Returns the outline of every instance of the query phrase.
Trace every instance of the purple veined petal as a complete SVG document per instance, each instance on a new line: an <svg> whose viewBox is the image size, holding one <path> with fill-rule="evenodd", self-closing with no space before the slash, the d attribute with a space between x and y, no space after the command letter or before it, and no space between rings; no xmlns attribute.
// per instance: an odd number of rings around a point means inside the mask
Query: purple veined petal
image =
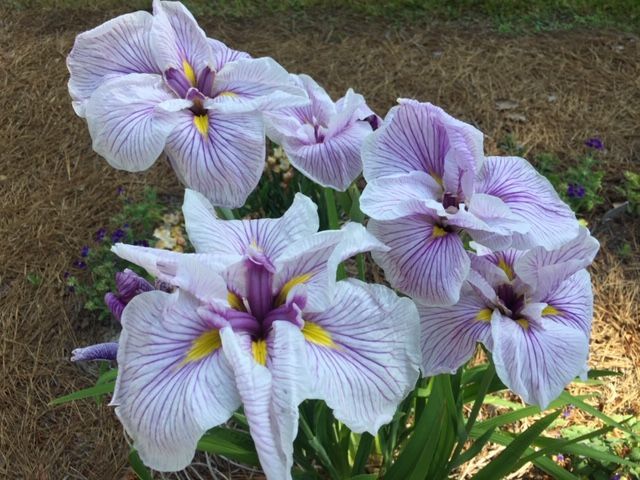
<svg viewBox="0 0 640 480"><path fill-rule="evenodd" d="M68 86L76 114L81 117L85 116L86 103L91 95L104 81L132 73L161 73L152 56L149 44L149 34L153 17L147 12L139 11L133 13L122 15L77 36L73 48L67 58L67 65L70 75Z"/></svg>
<svg viewBox="0 0 640 480"><path fill-rule="evenodd" d="M287 322L274 322L267 361L268 368L255 361L251 354L251 343L243 340L228 327L221 331L224 352L234 371L236 384L241 397L246 415L262 468L268 478L279 479L291 479L293 440L297 434L298 406L307 396L308 389L307 384L308 378L303 338L299 328Z"/></svg>
<svg viewBox="0 0 640 480"><path fill-rule="evenodd" d="M524 252L513 250L506 250L497 252L489 252L483 255L470 254L471 262L471 268L483 278L489 288L494 289L500 285L513 282L515 280L514 263ZM477 287L483 289L482 287Z"/></svg>
<svg viewBox="0 0 640 480"><path fill-rule="evenodd" d="M146 291L150 291L155 288L145 279L129 269L125 269L124 271L115 273L115 282L118 293L124 302L127 303L133 299L137 295Z"/></svg>
<svg viewBox="0 0 640 480"><path fill-rule="evenodd" d="M259 112L236 114L220 114L209 111L202 115L195 115L190 111L178 112L179 121L167 141L165 150L176 173L186 186L201 193L215 205L233 208L242 206L251 192L256 186L262 174L266 152L264 132L261 116Z"/></svg>
<svg viewBox="0 0 640 480"><path fill-rule="evenodd" d="M519 216L531 225L531 229L526 234L514 233L512 243L513 247L522 250L538 246L553 249L576 237L579 225L573 212L559 197L548 180L537 172L525 159L514 157L487 157L476 181L476 191L498 197L507 205L514 214Z"/></svg>
<svg viewBox="0 0 640 480"><path fill-rule="evenodd" d="M421 171L412 171L412 172L374 179L367 184L360 199L360 207L365 214L377 220L392 220L404 216L415 214L435 214L431 206L427 206L425 199L437 200L441 193L441 188L431 176Z"/></svg>
<svg viewBox="0 0 640 480"><path fill-rule="evenodd" d="M120 322L122 314L126 305L117 295L111 292L107 292L104 297L104 302L108 309L116 320L116 321Z"/></svg>
<svg viewBox="0 0 640 480"><path fill-rule="evenodd" d="M536 405L543 409L562 393L563 389L577 376L583 373L588 354L588 337L579 329L543 318L538 320L542 323L530 322L525 329L520 323L501 315L496 309L491 320L491 333L493 340L492 355L498 376L508 388L523 398L526 403Z"/></svg>
<svg viewBox="0 0 640 480"><path fill-rule="evenodd" d="M216 72L221 70L227 63L242 59L248 59L252 58L251 55L245 52L232 49L222 42L216 39L211 38L207 38L213 57L213 65Z"/></svg>
<svg viewBox="0 0 640 480"><path fill-rule="evenodd" d="M291 206L280 219L234 220L224 220L218 219L210 202L202 195L192 190L186 189L183 210L188 237L198 252L225 255L244 255L252 243L273 261L292 243L317 232L319 225L316 205L307 197L300 193L297 193Z"/></svg>
<svg viewBox="0 0 640 480"><path fill-rule="evenodd" d="M367 107L364 97L360 94L355 93L350 87L345 95L335 103L335 109L336 113L327 126L327 136L331 137L338 134L360 119L359 117L365 109L368 115L370 111ZM367 122L363 122L368 128L368 134L372 131L370 126Z"/></svg>
<svg viewBox="0 0 640 480"><path fill-rule="evenodd" d="M105 343L100 343L81 348L77 348L72 351L71 361L84 361L105 360L109 361L117 359L118 343L116 342L109 342Z"/></svg>
<svg viewBox="0 0 640 480"><path fill-rule="evenodd" d="M291 82L290 77L286 70L270 57L264 57L256 59L239 59L226 65L216 75L213 86L213 97L205 102L205 107L219 113L240 113L256 111L270 111L307 104L309 100L303 90Z"/></svg>
<svg viewBox="0 0 640 480"><path fill-rule="evenodd" d="M543 298L548 292L552 292L560 283L578 271L590 265L599 249L599 242L589 234L588 228L580 227L578 235L558 248L549 251L542 247L537 247L530 250L518 259L514 266L515 271L520 279L528 285L536 298Z"/></svg>
<svg viewBox="0 0 640 480"><path fill-rule="evenodd" d="M232 370L222 352L218 330L197 315L196 308L198 304L183 293L168 294L163 292L154 291L141 294L133 299L124 312L118 354L119 370L112 405L116 406L116 414L133 440L134 446L145 464L158 471L174 471L183 469L191 462L199 439L209 429L225 422L240 405L240 397L236 388Z"/></svg>
<svg viewBox="0 0 640 480"><path fill-rule="evenodd" d="M469 285L465 285L462 290L460 301L454 305L440 308L417 303L421 326L422 368L423 376L432 376L444 373L453 374L472 357L476 350L477 343L481 342L491 350L492 345L490 321L493 309L488 308L486 301L480 297L476 293Z"/></svg>
<svg viewBox="0 0 640 480"><path fill-rule="evenodd" d="M362 170L360 151L362 143L367 135L371 133L371 127L366 122L357 122L319 143L309 144L285 140L282 145L292 165L306 176L322 186L332 188L339 191L345 191L360 174Z"/></svg>
<svg viewBox="0 0 640 480"><path fill-rule="evenodd" d="M463 283L469 271L470 261L463 244L457 233L447 231L436 225L434 217L426 215L414 215L388 221L369 220L368 230L390 249L386 252L373 252L373 258L383 269L390 284L418 301L435 305L449 305L457 303Z"/></svg>
<svg viewBox="0 0 640 480"><path fill-rule="evenodd" d="M548 304L542 312L543 317L551 321L561 323L582 330L587 337L590 337L593 314L593 297L590 274L585 270L580 270L561 283L554 289L549 292L539 300Z"/></svg>
<svg viewBox="0 0 640 480"><path fill-rule="evenodd" d="M286 297L294 286L304 285L307 298L306 311L321 311L333 302L337 268L341 262L359 253L367 251L382 251L388 248L370 234L362 225L354 223L347 223L340 231L332 230L320 232L291 244L275 262L276 274L274 278L274 294Z"/></svg>
<svg viewBox="0 0 640 480"><path fill-rule="evenodd" d="M169 136L179 120L176 110L190 106L191 102L176 99L164 86L160 77L154 74L130 74L106 82L94 92L86 105L86 117L90 134L93 140L93 149L115 168L133 172L145 170L150 167L161 154Z"/></svg>
<svg viewBox="0 0 640 480"><path fill-rule="evenodd" d="M366 431L375 435L380 426L389 422L393 417L399 403L413 388L418 377L420 361L418 316L415 305L407 298L400 298L389 288L379 285L368 285L356 280L338 281L333 305L323 312L305 315L305 326L302 331L307 340L306 347L310 369L307 374L313 381L314 397L323 399L334 412L335 417L346 424L354 432L361 433Z"/></svg>
<svg viewBox="0 0 640 480"><path fill-rule="evenodd" d="M504 249L505 247L501 244L507 243L501 239L492 242L492 237L502 237L509 236L513 233L526 234L531 228L530 224L521 217L513 213L510 209L500 198L494 196L478 193L473 195L468 205L468 209L469 213L480 219L487 225L489 229L476 231L470 229L469 233L474 239L476 233L479 241L494 249ZM486 236L486 234L494 234L491 236Z"/></svg>
<svg viewBox="0 0 640 480"><path fill-rule="evenodd" d="M198 25L191 13L179 2L153 0L153 21L150 33L150 40L153 54L157 63L164 72L169 68L176 68L183 71L194 86L199 71L211 63L213 58L208 40L204 32Z"/></svg>

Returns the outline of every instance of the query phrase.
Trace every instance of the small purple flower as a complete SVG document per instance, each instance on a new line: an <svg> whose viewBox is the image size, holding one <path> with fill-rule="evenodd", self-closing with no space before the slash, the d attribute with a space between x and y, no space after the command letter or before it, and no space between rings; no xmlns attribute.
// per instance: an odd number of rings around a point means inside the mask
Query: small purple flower
<svg viewBox="0 0 640 480"><path fill-rule="evenodd" d="M95 150L113 167L131 172L147 170L164 151L181 182L203 193L217 205L240 207L258 183L263 169L265 150L263 111L309 103L303 91L291 84L286 70L271 58L252 58L246 53L233 50L217 40L207 38L190 12L179 2L153 0L153 14L142 11L122 15L78 36L66 62L70 73L69 90L76 113L86 119Z"/></svg>
<svg viewBox="0 0 640 480"><path fill-rule="evenodd" d="M597 137L594 137L587 139L584 143L587 147L598 150L602 150L604 149L604 145L601 139Z"/></svg>
<svg viewBox="0 0 640 480"><path fill-rule="evenodd" d="M584 186L583 186L579 184L570 183L567 187L567 196L571 198L583 198L586 192Z"/></svg>
<svg viewBox="0 0 640 480"><path fill-rule="evenodd" d="M112 233L111 238L112 243L117 243L123 240L126 234L126 232L122 229L118 228Z"/></svg>
<svg viewBox="0 0 640 480"><path fill-rule="evenodd" d="M106 235L107 231L103 226L102 228L98 229L95 234L94 237L96 242L100 242L103 241Z"/></svg>
<svg viewBox="0 0 640 480"><path fill-rule="evenodd" d="M80 259L78 259L73 262L73 266L76 268L81 269L85 269L87 266L86 262Z"/></svg>
<svg viewBox="0 0 640 480"><path fill-rule="evenodd" d="M137 240L133 242L134 245L139 246L145 247L149 247L149 244L147 240Z"/></svg>
<svg viewBox="0 0 640 480"><path fill-rule="evenodd" d="M306 92L311 101L310 105L282 109L265 114L267 134L272 141L281 145L293 166L309 178L323 186L342 191L346 190L349 186L362 171L361 147L365 137L377 128L380 120L366 104L362 96L349 89L344 97L334 103L325 90L307 75L291 75L292 81Z"/></svg>
<svg viewBox="0 0 640 480"><path fill-rule="evenodd" d="M125 188L122 186L118 186L116 190L117 195L121 196L122 195L125 193Z"/></svg>
<svg viewBox="0 0 640 480"><path fill-rule="evenodd" d="M123 230L124 228L125 230L130 228L130 224L128 223L124 223L122 226Z"/></svg>
<svg viewBox="0 0 640 480"><path fill-rule="evenodd" d="M564 462L565 458L563 454L557 454L556 457L556 461L560 463Z"/></svg>
<svg viewBox="0 0 640 480"><path fill-rule="evenodd" d="M574 405L570 404L563 409L562 416L565 419L572 415L571 414L574 408L575 408Z"/></svg>
<svg viewBox="0 0 640 480"><path fill-rule="evenodd" d="M63 277L66 281L70 276L70 272L66 271L63 273Z"/></svg>
<svg viewBox="0 0 640 480"><path fill-rule="evenodd" d="M85 246L82 247L81 252L81 257L85 258L89 255L90 249L89 247L85 245Z"/></svg>

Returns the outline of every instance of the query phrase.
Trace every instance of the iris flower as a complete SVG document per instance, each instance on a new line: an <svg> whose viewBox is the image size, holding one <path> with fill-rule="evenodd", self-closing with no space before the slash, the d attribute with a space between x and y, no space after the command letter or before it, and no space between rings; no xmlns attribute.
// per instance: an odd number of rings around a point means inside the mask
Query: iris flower
<svg viewBox="0 0 640 480"><path fill-rule="evenodd" d="M411 100L400 100L399 105L390 110L382 127L367 138L363 146L364 175L368 183L361 198L361 209L371 217L369 231L391 249L384 252L374 252L373 257L383 268L390 284L419 301L439 305L451 305L458 301L461 287L469 271L470 263L461 234L466 233L475 241L493 250L511 248L526 249L538 246L553 248L577 236L579 225L571 209L562 202L547 179L542 176L524 159L515 157L483 157L483 135L479 130L452 117L436 106Z"/></svg>
<svg viewBox="0 0 640 480"><path fill-rule="evenodd" d="M590 236L587 229L581 227L579 235L575 239L556 249L549 251L540 246L526 252L512 250L493 253L479 249L482 255L472 256L472 269L459 303L449 307L418 306L421 318L423 363L424 374L453 373L474 354L477 342L481 342L491 353L499 377L504 384L530 404L546 408L576 376L586 373L593 304L590 276L585 269L592 261L599 247L598 242Z"/></svg>
<svg viewBox="0 0 640 480"><path fill-rule="evenodd" d="M308 102L302 90L290 84L288 73L271 58L251 59L248 54L230 49L220 42L206 37L191 14L180 2L153 1L153 15L143 11L122 15L78 36L66 62L70 72L69 89L76 113L87 120L95 151L105 158L113 167L134 172L148 169L164 150L180 179L188 186L204 194L215 204L230 207L240 207L258 182L264 165L265 141L261 112Z"/></svg>
<svg viewBox="0 0 640 480"><path fill-rule="evenodd" d="M209 429L228 420L234 411L242 404L263 470L269 479L291 479L293 441L297 434L298 406L305 398L323 399L339 419L356 432L374 432L393 417L397 405L414 386L420 362L418 317L415 305L408 298L400 298L385 286L365 284L354 279L335 281L337 265L346 258L364 250L385 248L358 224L347 224L342 230L317 232L318 219L315 205L305 196L298 193L291 208L279 219L219 221L210 203L197 192L187 190L183 210L188 234L198 253L186 254L120 244L113 247L116 254L143 267L158 278L177 287L173 293L154 291L138 295L124 308L118 358L119 372L112 404L146 465L161 471L181 470L191 461L199 438Z"/></svg>
<svg viewBox="0 0 640 480"><path fill-rule="evenodd" d="M323 186L342 191L346 190L349 186L362 171L360 152L364 138L377 126L378 118L366 105L364 97L349 89L344 97L334 103L324 89L307 75L291 75L293 82L307 93L311 103L305 106L289 108L265 114L267 134L274 142L282 146L293 166L309 178Z"/></svg>

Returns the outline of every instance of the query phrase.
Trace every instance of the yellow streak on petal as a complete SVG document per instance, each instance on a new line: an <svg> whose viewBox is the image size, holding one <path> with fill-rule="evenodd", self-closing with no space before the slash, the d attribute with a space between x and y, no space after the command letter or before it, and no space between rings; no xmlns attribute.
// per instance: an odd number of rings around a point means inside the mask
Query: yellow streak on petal
<svg viewBox="0 0 640 480"><path fill-rule="evenodd" d="M527 320L523 318L516 320L516 321L522 328L526 330L529 328L529 324L528 320Z"/></svg>
<svg viewBox="0 0 640 480"><path fill-rule="evenodd" d="M582 218L580 219L578 219L578 223L582 226L584 227L588 227L588 223L586 219Z"/></svg>
<svg viewBox="0 0 640 480"><path fill-rule="evenodd" d="M439 187L444 187L443 180L443 178L434 172L435 173L430 173L430 176L441 186Z"/></svg>
<svg viewBox="0 0 640 480"><path fill-rule="evenodd" d="M267 345L266 340L260 339L252 342L252 353L255 361L261 365L266 366L267 358Z"/></svg>
<svg viewBox="0 0 640 480"><path fill-rule="evenodd" d="M491 320L492 314L493 313L491 309L487 308L479 310L476 316L476 320L485 322L489 322Z"/></svg>
<svg viewBox="0 0 640 480"><path fill-rule="evenodd" d="M207 115L196 115L198 116L194 116L193 122L199 132L204 136L208 135L209 124Z"/></svg>
<svg viewBox="0 0 640 480"><path fill-rule="evenodd" d="M514 280L515 276L514 272L511 266L507 264L507 263L502 256L499 261L498 266L500 268L504 271L507 276L509 280Z"/></svg>
<svg viewBox="0 0 640 480"><path fill-rule="evenodd" d="M548 305L541 311L542 316L556 315L560 313L556 308L550 305Z"/></svg>
<svg viewBox="0 0 640 480"><path fill-rule="evenodd" d="M236 97L238 96L237 93L229 91L225 91L220 93L216 96L221 97Z"/></svg>
<svg viewBox="0 0 640 480"><path fill-rule="evenodd" d="M275 304L279 306L284 304L290 291L296 286L305 283L314 275L310 273L306 273L295 277L286 282L277 296Z"/></svg>
<svg viewBox="0 0 640 480"><path fill-rule="evenodd" d="M247 312L246 311L246 309L241 299L234 293L230 291L228 291L227 296L227 300L232 309L239 311Z"/></svg>
<svg viewBox="0 0 640 480"><path fill-rule="evenodd" d="M302 329L302 332L305 339L310 342L318 345L330 348L336 348L335 342L333 341L329 332L321 326L315 323L305 322L305 323Z"/></svg>
<svg viewBox="0 0 640 480"><path fill-rule="evenodd" d="M183 71L185 76L192 86L196 86L196 82L197 82L194 70L187 60L186 59L182 61Z"/></svg>
<svg viewBox="0 0 640 480"><path fill-rule="evenodd" d="M198 361L210 355L222 346L221 339L219 334L219 330L215 329L203 333L193 341L190 348L181 364L182 365L189 363Z"/></svg>
<svg viewBox="0 0 640 480"><path fill-rule="evenodd" d="M433 228L432 233L432 238L439 238L443 237L447 235L447 233L445 229L437 225L436 224Z"/></svg>

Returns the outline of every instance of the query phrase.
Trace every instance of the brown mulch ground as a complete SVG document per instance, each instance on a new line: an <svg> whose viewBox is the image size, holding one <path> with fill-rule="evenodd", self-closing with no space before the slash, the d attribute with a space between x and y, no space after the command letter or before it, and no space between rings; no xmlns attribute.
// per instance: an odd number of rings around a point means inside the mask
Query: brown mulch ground
<svg viewBox="0 0 640 480"><path fill-rule="evenodd" d="M6 244L0 251L0 378L0 477L39 479L112 479L125 475L127 445L110 409L87 401L56 408L46 406L51 399L92 383L94 376L67 361L72 347L92 341L95 333L73 299L66 294L62 274L77 256L77 252L110 217L117 203L115 187L124 184L129 191L140 191L146 183L179 195L173 174L162 162L145 174L117 173L92 152L86 125L73 114L66 89L67 73L64 61L76 34L109 19L113 13L72 11L40 12L11 12L0 9L0 233ZM597 226L599 216L621 198L615 189L625 170L640 171L640 40L632 35L612 32L569 32L513 37L500 36L479 26L427 25L399 29L380 21L357 19L319 11L293 17L282 16L230 22L206 18L200 22L208 33L257 56L270 54L291 71L309 73L337 96L351 86L363 94L379 113L385 112L399 95L433 101L487 133L486 150L498 154L497 145L509 132L530 152L555 151L568 166L585 150L582 144L587 137L601 135L608 149L604 156L606 205L590 222ZM593 270L597 304L591 361L592 367L617 369L625 374L600 387L605 412L640 413L640 326L637 303L640 298L639 220L625 216L597 230L604 247ZM502 112L495 108L497 99L517 101L519 107ZM624 243L631 245L631 254L623 258L617 253ZM38 286L27 281L28 273L44 279Z"/></svg>

